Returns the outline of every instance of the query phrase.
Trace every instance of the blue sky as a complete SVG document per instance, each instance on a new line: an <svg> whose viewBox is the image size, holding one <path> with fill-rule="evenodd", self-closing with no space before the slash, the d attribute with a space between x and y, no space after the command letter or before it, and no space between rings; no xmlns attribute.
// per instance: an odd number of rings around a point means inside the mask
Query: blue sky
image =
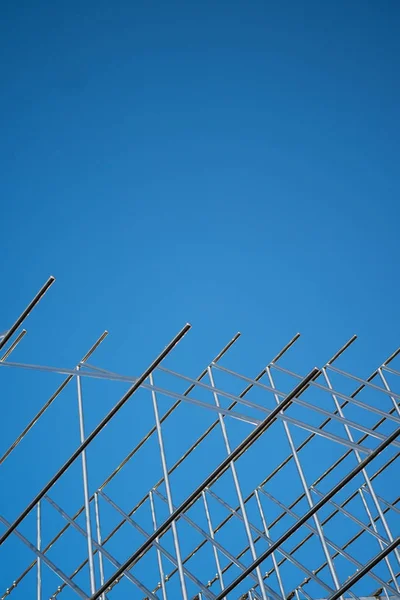
<svg viewBox="0 0 400 600"><path fill-rule="evenodd" d="M239 329L242 333L242 371L256 372L299 330L303 335L300 368L304 373L328 359L354 332L360 336L354 355L359 375L365 376L399 345L398 294L398 204L400 11L396 1L308 2L114 2L3 2L1 11L0 178L2 249L1 331L8 326L51 273L58 281L31 319L33 331L18 352L19 360L73 366L106 327L111 334L98 359L106 366L139 372L188 320L194 325L186 349L177 350L182 365L195 375Z"/></svg>

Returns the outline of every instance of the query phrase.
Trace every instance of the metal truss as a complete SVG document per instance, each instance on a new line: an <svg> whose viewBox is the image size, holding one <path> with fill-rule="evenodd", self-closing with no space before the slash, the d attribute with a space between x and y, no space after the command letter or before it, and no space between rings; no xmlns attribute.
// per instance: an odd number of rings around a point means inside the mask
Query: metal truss
<svg viewBox="0 0 400 600"><path fill-rule="evenodd" d="M309 368L307 375L296 372L298 334L254 376L240 372L226 363L235 348L233 364L243 364L237 354L240 333L235 335L195 378L173 369L175 346L189 343L186 337L191 325L186 324L140 375L122 374L94 364L95 353L108 336L104 331L74 368L13 361L10 356L21 349L26 330L20 328L55 281L51 276L13 325L0 335L0 376L7 372L7 394L11 394L13 377L21 378L28 372L41 372L43 377L62 378L57 388L29 421L19 414L19 435L0 449L0 468L4 473L0 517L0 584L5 586L0 600L10 597L59 600L78 597L86 599L196 600L255 600L400 598L400 471L400 348L388 357L366 378L354 373L345 361L355 357L349 350L357 338L353 336L324 365ZM66 392L77 397L72 407L77 447L41 489L25 471L24 446L50 412L57 419L57 408ZM7 468L16 468L29 500L21 512L8 499ZM109 409L89 434L84 424L93 420L99 398ZM112 451L98 446L112 421ZM37 479L43 481L47 459L38 450ZM125 386L125 392L110 404L110 388ZM25 550L33 556L20 571ZM67 477L70 494L59 493ZM107 399L98 391L107 384ZM357 374L364 367L355 360ZM291 356L294 369L286 365ZM95 394L90 386L97 382Z"/></svg>

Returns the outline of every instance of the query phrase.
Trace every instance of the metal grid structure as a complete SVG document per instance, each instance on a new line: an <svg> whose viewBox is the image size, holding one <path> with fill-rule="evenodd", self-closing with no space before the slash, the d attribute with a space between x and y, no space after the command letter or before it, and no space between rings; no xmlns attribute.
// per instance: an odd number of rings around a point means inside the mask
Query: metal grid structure
<svg viewBox="0 0 400 600"><path fill-rule="evenodd" d="M172 600L277 599L400 598L399 499L400 408L398 348L365 380L341 367L355 335L322 366L301 375L282 365L295 350L299 333L254 377L228 367L229 355L239 338L238 333L195 378L165 366L190 328L187 324L139 376L124 375L94 365L95 352L108 335L105 331L73 369L13 362L11 356L27 332L19 328L55 280L50 278L15 323L0 336L0 366L21 376L29 370L61 378L61 382L28 424L20 414L21 432L11 445L1 449L0 468L4 469L15 451L28 440L50 409L56 411L57 399L69 390L75 397L73 408L80 438L76 449L37 492L36 481L29 480L32 500L17 514L7 502L8 489L3 480L2 499L8 515L0 514L0 550L7 554L6 569L0 568L1 598L30 598L60 600L77 597L106 600L125 598ZM112 467L100 484L93 483L92 471L103 474L89 450L107 434L106 425L115 423L107 440L114 447L130 445L128 453ZM108 410L88 435L84 425L93 404L85 402L91 384L123 386L123 395L108 402ZM22 547L32 556L18 574L21 560ZM135 423L128 436L125 423L128 417ZM23 464L18 465L21 477L26 477ZM68 484L57 493L64 477ZM123 417L129 405L132 412Z"/></svg>

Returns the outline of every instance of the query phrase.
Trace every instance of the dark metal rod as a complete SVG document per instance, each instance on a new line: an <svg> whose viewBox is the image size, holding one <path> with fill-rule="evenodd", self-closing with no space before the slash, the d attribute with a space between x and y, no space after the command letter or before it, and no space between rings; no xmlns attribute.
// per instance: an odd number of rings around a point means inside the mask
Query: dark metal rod
<svg viewBox="0 0 400 600"><path fill-rule="evenodd" d="M32 310L44 295L53 283L54 283L55 279L52 275L49 278L30 303L25 309L20 316L15 322L5 335L3 339L0 340L0 350L3 348L12 336L20 326Z"/></svg>
<svg viewBox="0 0 400 600"><path fill-rule="evenodd" d="M11 345L0 359L0 362L4 362L13 351L26 334L28 330L24 329L23 329Z"/></svg>
<svg viewBox="0 0 400 600"><path fill-rule="evenodd" d="M177 517L197 500L203 490L213 483L224 470L229 467L230 463L235 460L246 451L249 446L264 433L275 420L277 415L292 402L294 398L302 392L304 388L319 372L319 368L314 368L271 412L214 470L182 503L158 528L131 556L109 579L95 594L91 596L90 600L97 600L108 588L126 569L131 567L140 557L153 543L171 524Z"/></svg>
<svg viewBox="0 0 400 600"><path fill-rule="evenodd" d="M337 600L348 590L363 577L374 567L400 545L400 537L398 537L390 544L370 561L362 568L359 570L351 577L336 591L329 598L329 600Z"/></svg>
<svg viewBox="0 0 400 600"><path fill-rule="evenodd" d="M143 373L124 395L109 412L85 440L77 449L53 477L44 487L31 502L0 538L0 545L2 545L12 533L63 474L73 463L123 406L127 401L137 390L154 370L184 336L191 327L188 323L182 329Z"/></svg>
<svg viewBox="0 0 400 600"><path fill-rule="evenodd" d="M368 456L362 461L340 481L319 501L300 518L275 542L265 551L243 572L232 582L226 587L222 594L218 595L214 600L222 600L238 585L259 565L283 544L294 533L332 498L338 492L348 483L400 435L400 428L398 428L385 440ZM90 600L94 600L98 596L94 595ZM343 592L339 596L335 596L337 599Z"/></svg>

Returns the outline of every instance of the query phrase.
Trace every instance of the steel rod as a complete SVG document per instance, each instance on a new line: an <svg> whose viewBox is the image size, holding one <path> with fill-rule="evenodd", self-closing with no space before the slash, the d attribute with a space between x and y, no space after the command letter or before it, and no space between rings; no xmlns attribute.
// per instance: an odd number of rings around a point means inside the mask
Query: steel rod
<svg viewBox="0 0 400 600"><path fill-rule="evenodd" d="M162 470L168 503L168 507L170 515L173 513L173 503L170 483L169 478L164 445L157 402L156 392L152 391L152 400L157 432L158 441ZM183 600L188 600L185 578L182 562L180 546L178 533L175 520L171 524L173 538L179 573L182 596ZM149 379L151 385L153 385L153 376L151 373Z"/></svg>
<svg viewBox="0 0 400 600"><path fill-rule="evenodd" d="M24 328L18 335L16 338L7 350L0 359L0 362L4 362L10 355L14 350L22 339L23 339L27 332Z"/></svg>
<svg viewBox="0 0 400 600"><path fill-rule="evenodd" d="M27 317L29 314L38 303L48 290L55 280L54 276L50 276L46 283L42 287L36 295L18 318L0 341L0 350L6 345L9 340L17 330Z"/></svg>
<svg viewBox="0 0 400 600"><path fill-rule="evenodd" d="M162 592L163 600L167 600L167 594L164 570L163 565L162 555L160 550L157 546L156 550L157 554L157 559L159 568L160 576L160 585ZM151 510L153 527L153 531L157 531L157 521L153 495L152 491L149 494L149 499ZM154 541L159 545L159 537Z"/></svg>
<svg viewBox="0 0 400 600"><path fill-rule="evenodd" d="M100 512L97 491L94 494L95 517L96 523L96 529L97 543L99 547L102 546L101 528L100 517ZM102 552L98 552L99 571L100 577L100 585L103 585L105 580L104 573L103 555ZM104 593L101 600L105 600L105 595Z"/></svg>
<svg viewBox="0 0 400 600"><path fill-rule="evenodd" d="M41 562L41 558L38 554L37 559L37 600L42 600L42 581ZM37 505L37 550L41 552L41 504L40 501Z"/></svg>
<svg viewBox="0 0 400 600"><path fill-rule="evenodd" d="M82 477L85 512L85 517L87 537L87 546L89 570L90 590L92 594L95 592L96 588L94 563L92 541L91 518L89 496L88 471L87 464L86 450L83 450L81 454L82 468ZM81 380L79 376L76 377L79 423L80 439L80 443L83 444L85 440L84 415ZM79 366L77 370L79 371Z"/></svg>

